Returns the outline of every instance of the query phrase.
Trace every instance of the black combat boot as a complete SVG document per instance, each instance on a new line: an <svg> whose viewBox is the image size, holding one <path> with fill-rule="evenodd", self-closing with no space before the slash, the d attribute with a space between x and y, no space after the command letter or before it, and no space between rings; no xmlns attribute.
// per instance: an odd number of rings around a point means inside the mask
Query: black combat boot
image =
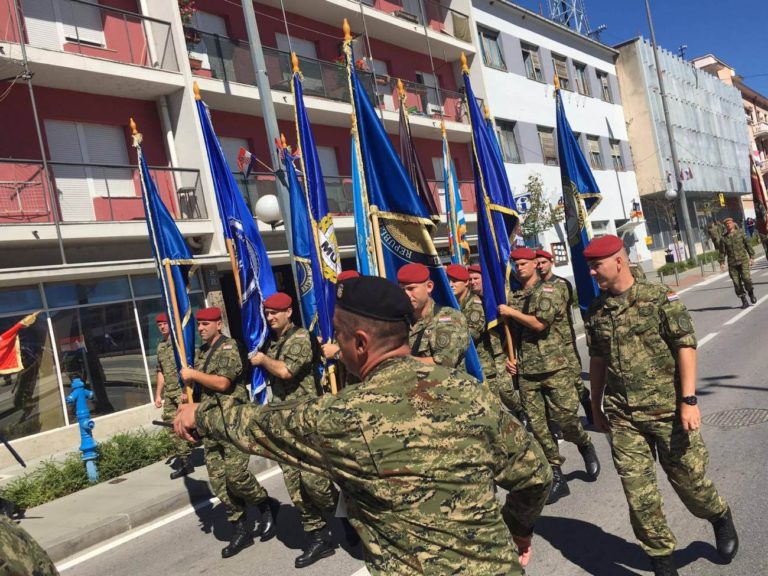
<svg viewBox="0 0 768 576"><path fill-rule="evenodd" d="M309 539L307 547L302 554L295 559L295 568L303 568L308 566L323 558L325 558L335 554L335 549L334 545L326 540L322 534L323 530L318 530L308 533Z"/></svg>
<svg viewBox="0 0 768 576"><path fill-rule="evenodd" d="M585 464L585 469L590 480L590 481L594 481L598 478L601 468L593 443L591 442L583 446L579 446L578 449L582 456Z"/></svg>
<svg viewBox="0 0 768 576"><path fill-rule="evenodd" d="M561 428L559 424L553 421L548 422L550 432L555 441L557 442L564 439L563 434Z"/></svg>
<svg viewBox="0 0 768 576"><path fill-rule="evenodd" d="M559 466L552 466L553 480L546 504L553 504L561 498L570 494L570 490L565 479L562 474L561 467Z"/></svg>
<svg viewBox="0 0 768 576"><path fill-rule="evenodd" d="M742 294L741 297L742 306L741 307L745 309L749 307L749 303L748 303L746 295Z"/></svg>
<svg viewBox="0 0 768 576"><path fill-rule="evenodd" d="M679 576L679 574L675 567L672 555L667 556L651 557L651 561L654 573L654 576Z"/></svg>
<svg viewBox="0 0 768 576"><path fill-rule="evenodd" d="M247 516L244 512L240 519L233 523L233 533L229 543L221 552L222 558L228 558L237 554L242 550L254 544L253 536L247 520Z"/></svg>
<svg viewBox="0 0 768 576"><path fill-rule="evenodd" d="M339 520L343 528L345 538L350 547L356 547L361 541L360 537L350 522L347 517L340 517Z"/></svg>
<svg viewBox="0 0 768 576"><path fill-rule="evenodd" d="M180 460L182 461L179 468L170 473L170 479L174 480L186 476L194 471L194 466L190 456Z"/></svg>
<svg viewBox="0 0 768 576"><path fill-rule="evenodd" d="M756 297L755 297L753 289L748 292L749 296L749 299L752 304L755 304L757 301Z"/></svg>
<svg viewBox="0 0 768 576"><path fill-rule="evenodd" d="M272 538L276 535L276 520L280 507L279 502L273 498L267 496L267 499L257 504L260 514L259 523L255 534L259 536L261 541L266 541Z"/></svg>
<svg viewBox="0 0 768 576"><path fill-rule="evenodd" d="M725 561L729 563L736 555L739 547L739 540L732 518L730 507L722 517L712 522L716 540L716 546L719 556Z"/></svg>
<svg viewBox="0 0 768 576"><path fill-rule="evenodd" d="M590 392L585 389L582 394L580 399L580 403L584 411L587 422L591 425L594 423L590 396Z"/></svg>

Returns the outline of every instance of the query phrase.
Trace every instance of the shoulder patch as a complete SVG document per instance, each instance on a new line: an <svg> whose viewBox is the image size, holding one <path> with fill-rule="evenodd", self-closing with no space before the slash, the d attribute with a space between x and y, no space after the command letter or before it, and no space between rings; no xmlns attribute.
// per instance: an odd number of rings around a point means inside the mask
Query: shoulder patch
<svg viewBox="0 0 768 576"><path fill-rule="evenodd" d="M673 291L669 291L666 296L668 302L671 302L679 300L679 297L677 293Z"/></svg>
<svg viewBox="0 0 768 576"><path fill-rule="evenodd" d="M474 303L478 304L482 304L482 300L478 297L475 297L473 301Z"/></svg>
<svg viewBox="0 0 768 576"><path fill-rule="evenodd" d="M553 293L554 291L554 287L546 285L542 286L542 292Z"/></svg>
<svg viewBox="0 0 768 576"><path fill-rule="evenodd" d="M439 322L450 322L452 321L452 317L450 316L442 316L442 315L437 318L438 323Z"/></svg>
<svg viewBox="0 0 768 576"><path fill-rule="evenodd" d="M223 344L221 348L224 350L230 350L233 348L232 344Z"/></svg>

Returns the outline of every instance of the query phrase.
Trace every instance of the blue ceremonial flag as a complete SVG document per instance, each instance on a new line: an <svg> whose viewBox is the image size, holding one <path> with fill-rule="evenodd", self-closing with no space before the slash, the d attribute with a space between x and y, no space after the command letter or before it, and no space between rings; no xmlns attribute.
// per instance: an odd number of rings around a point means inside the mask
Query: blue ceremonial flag
<svg viewBox="0 0 768 576"><path fill-rule="evenodd" d="M449 240L449 245L452 263L466 265L469 261L470 246L466 238L467 230L465 217L461 200L459 186L453 161L451 157L444 124L442 129L444 190L446 206L446 214L448 222Z"/></svg>
<svg viewBox="0 0 768 576"><path fill-rule="evenodd" d="M141 145L142 135L137 132L135 124L131 118L133 138L138 157L143 202L150 240L160 282L164 308L168 316L171 339L176 359L177 369L194 366L194 358L196 326L189 299L189 285L197 266L189 249L173 218L159 196L157 188L150 175ZM179 379L180 385L185 390L185 384Z"/></svg>
<svg viewBox="0 0 768 576"><path fill-rule="evenodd" d="M236 267L236 283L239 287L242 325L243 334L249 358L255 354L265 342L269 331L264 315L263 300L276 292L275 281L258 228L249 209L236 184L211 123L208 111L196 90L196 103L211 171L224 236ZM261 404L267 403L266 374L262 367L253 367L251 374L250 398Z"/></svg>
<svg viewBox="0 0 768 576"><path fill-rule="evenodd" d="M356 243L356 259L357 271L362 275L367 276L376 275L372 244L370 216L368 210L368 204L363 174L358 150L359 146L357 136L356 127L353 126L351 141L351 158L352 186ZM354 125L357 123L353 120Z"/></svg>
<svg viewBox="0 0 768 576"><path fill-rule="evenodd" d="M589 220L589 215L601 200L601 195L589 165L568 122L564 109L558 81L556 83L556 111L557 143L566 219L565 223L571 254L575 285L582 315L584 315L593 299L599 296L599 287L590 273L583 251L593 237Z"/></svg>
<svg viewBox="0 0 768 576"><path fill-rule="evenodd" d="M518 221L518 214L509 183L497 139L491 124L490 128L482 114L473 91L465 58L462 53L463 75L472 132L473 160L476 193L478 249L483 279L483 303L488 327L494 327L499 323L498 306L506 303L509 275L511 271L509 257L512 249L511 240Z"/></svg>
<svg viewBox="0 0 768 576"><path fill-rule="evenodd" d="M429 268L434 287L432 296L436 303L458 309L458 304L450 287L445 271L428 230L433 224L427 209L419 197L372 104L357 76L355 69L350 36L344 46L352 91L362 169L372 221L372 234L378 233L377 244L378 275L395 281L398 269L407 263L421 263ZM471 341L465 357L466 370L472 375L483 381L479 358Z"/></svg>

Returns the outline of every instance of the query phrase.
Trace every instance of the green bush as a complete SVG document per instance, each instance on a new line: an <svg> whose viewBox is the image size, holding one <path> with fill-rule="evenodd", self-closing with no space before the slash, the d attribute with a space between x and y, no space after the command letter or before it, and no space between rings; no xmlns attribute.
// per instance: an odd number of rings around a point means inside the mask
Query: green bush
<svg viewBox="0 0 768 576"><path fill-rule="evenodd" d="M698 267L702 264L706 264L712 262L717 262L719 258L719 254L718 251L709 251L697 256L697 259L689 259L685 261L667 263L658 268L656 272L664 276L674 275L675 271L680 273L690 269Z"/></svg>
<svg viewBox="0 0 768 576"><path fill-rule="evenodd" d="M31 508L78 491L90 485L85 469L79 453L70 453L64 460L58 461L49 460L42 463L32 471L12 481L0 490L0 496L14 503L21 509ZM118 434L98 445L99 458L97 462L100 483L106 481L151 464L171 455L174 450L171 436L164 430L140 431Z"/></svg>

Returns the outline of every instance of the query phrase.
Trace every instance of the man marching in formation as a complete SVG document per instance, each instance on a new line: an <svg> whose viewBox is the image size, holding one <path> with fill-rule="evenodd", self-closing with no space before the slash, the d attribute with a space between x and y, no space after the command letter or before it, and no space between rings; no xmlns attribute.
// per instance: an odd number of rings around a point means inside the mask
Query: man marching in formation
<svg viewBox="0 0 768 576"><path fill-rule="evenodd" d="M727 256L728 271L737 296L741 298L743 308L748 308L747 293L752 304L756 303L750 270L754 260L754 249L744 233L731 218L725 218L726 232L720 240L719 251L719 259L721 270L725 270L725 262Z"/></svg>

